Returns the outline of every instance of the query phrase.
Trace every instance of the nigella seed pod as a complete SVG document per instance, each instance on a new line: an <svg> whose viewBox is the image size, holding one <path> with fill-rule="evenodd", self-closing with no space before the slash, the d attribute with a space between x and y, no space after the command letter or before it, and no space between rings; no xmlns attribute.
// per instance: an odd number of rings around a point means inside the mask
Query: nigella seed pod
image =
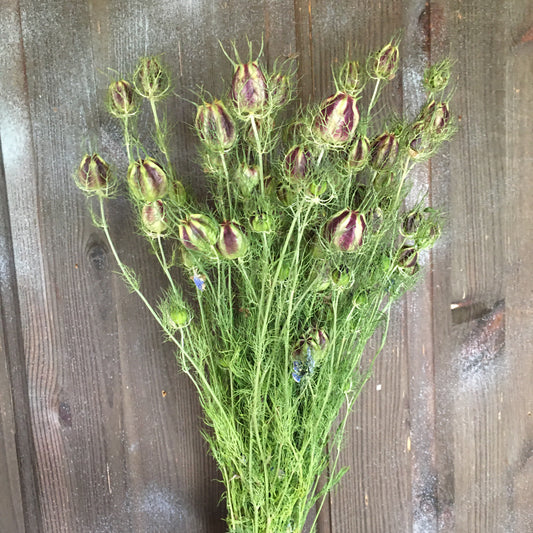
<svg viewBox="0 0 533 533"><path fill-rule="evenodd" d="M186 221L178 226L178 231L179 237L182 243L187 249L195 251L210 252L216 243L218 234L218 227L209 217L203 214L191 214Z"/></svg>
<svg viewBox="0 0 533 533"><path fill-rule="evenodd" d="M137 92L143 97L151 99L159 99L169 92L171 86L170 82L170 78L167 72L162 66L157 57L141 57L136 69L134 81Z"/></svg>
<svg viewBox="0 0 533 533"><path fill-rule="evenodd" d="M450 121L450 114L448 104L444 102L437 103L431 102L425 109L423 113L423 120L429 131L433 132L438 135L441 135L446 129Z"/></svg>
<svg viewBox="0 0 533 533"><path fill-rule="evenodd" d="M131 163L128 169L127 179L130 190L134 197L148 203L162 198L166 195L168 187L168 179L164 170L151 158L147 158L143 160L141 159L135 162Z"/></svg>
<svg viewBox="0 0 533 533"><path fill-rule="evenodd" d="M110 178L109 166L97 153L91 154L93 155L86 154L80 164L77 174L77 182L79 187L88 193L94 193L102 195L105 195L107 191Z"/></svg>
<svg viewBox="0 0 533 533"><path fill-rule="evenodd" d="M361 69L358 61L353 61L347 60L342 66L339 75L339 80L343 90L352 95L360 92L362 84L361 81Z"/></svg>
<svg viewBox="0 0 533 533"><path fill-rule="evenodd" d="M301 180L305 178L311 158L310 152L299 146L294 146L287 154L284 161L286 170L290 178L296 180Z"/></svg>
<svg viewBox="0 0 533 533"><path fill-rule="evenodd" d="M173 323L176 328L180 328L185 326L189 323L190 319L190 315L187 309L181 308L177 309L173 309L169 315Z"/></svg>
<svg viewBox="0 0 533 533"><path fill-rule="evenodd" d="M268 215L264 213L256 213L250 217L250 224L253 231L261 233L266 233L271 231L273 226L272 222L272 218Z"/></svg>
<svg viewBox="0 0 533 533"><path fill-rule="evenodd" d="M270 86L271 86L269 95L271 100L275 105L282 106L288 101L290 93L290 82L288 77L279 73L271 78Z"/></svg>
<svg viewBox="0 0 533 533"><path fill-rule="evenodd" d="M355 99L351 96L345 93L340 92L325 100L322 105L315 122L315 130L320 138L325 142L335 144L344 143L350 140L354 134L359 121L359 113L357 108Z"/></svg>
<svg viewBox="0 0 533 533"><path fill-rule="evenodd" d="M187 198L187 194L184 186L182 182L178 180L174 180L174 181L170 183L169 194L169 198L178 205L181 206L185 205Z"/></svg>
<svg viewBox="0 0 533 533"><path fill-rule="evenodd" d="M372 168L378 171L390 169L396 161L399 150L399 143L395 135L387 132L379 136L373 140L370 150L370 164Z"/></svg>
<svg viewBox="0 0 533 533"><path fill-rule="evenodd" d="M250 196L253 190L259 183L259 171L257 167L246 165L248 164L242 164L238 169L235 178L241 192L245 196Z"/></svg>
<svg viewBox="0 0 533 533"><path fill-rule="evenodd" d="M353 281L350 271L346 266L340 266L342 267L332 270L330 276L331 276L331 280L334 286L339 289L343 289L348 288L352 285Z"/></svg>
<svg viewBox="0 0 533 533"><path fill-rule="evenodd" d="M109 85L108 92L109 109L112 114L118 117L125 117L133 115L137 112L138 107L134 97L133 89L130 83L124 79L119 81L113 82Z"/></svg>
<svg viewBox="0 0 533 533"><path fill-rule="evenodd" d="M409 138L408 145L408 151L409 155L412 159L416 161L420 161L426 158L430 153L428 144L425 133L425 128L423 122L418 122L413 125L411 134Z"/></svg>
<svg viewBox="0 0 533 533"><path fill-rule="evenodd" d="M156 201L145 204L142 209L141 216L143 226L146 231L148 236L156 238L155 237L159 236L165 232L167 228L167 224L164 211L164 203L160 200L156 200Z"/></svg>
<svg viewBox="0 0 533 533"><path fill-rule="evenodd" d="M346 208L333 216L327 223L325 227L325 238L329 241L333 248L346 252L353 252L363 243L363 236L366 226L364 216L360 213Z"/></svg>
<svg viewBox="0 0 533 533"><path fill-rule="evenodd" d="M400 251L398 256L397 263L398 267L407 274L411 275L415 274L418 270L418 253L415 247L409 246L404 246Z"/></svg>
<svg viewBox="0 0 533 533"><path fill-rule="evenodd" d="M298 361L304 364L310 374L311 374L316 366L323 358L326 352L329 343L329 339L325 332L317 328L312 328L303 336L297 341L293 349L293 358Z"/></svg>
<svg viewBox="0 0 533 533"><path fill-rule="evenodd" d="M236 131L234 122L221 101L216 100L211 103L204 103L198 107L195 123L196 129L201 140L210 148L216 151L224 151L228 150L235 144L236 138Z"/></svg>
<svg viewBox="0 0 533 533"><path fill-rule="evenodd" d="M247 114L261 114L267 102L267 86L265 78L261 69L256 62L237 65L232 80L231 91L232 99L238 111Z"/></svg>
<svg viewBox="0 0 533 533"><path fill-rule="evenodd" d="M370 149L370 144L368 138L365 136L359 137L355 140L349 153L347 161L350 168L356 171L360 170L365 167L368 160Z"/></svg>
<svg viewBox="0 0 533 533"><path fill-rule="evenodd" d="M307 188L307 194L312 198L316 199L318 198L327 191L327 184L323 182L311 182Z"/></svg>
<svg viewBox="0 0 533 533"><path fill-rule="evenodd" d="M450 70L451 65L450 60L446 59L426 69L423 83L425 89L429 92L441 92L446 88L449 82L451 73Z"/></svg>
<svg viewBox="0 0 533 533"><path fill-rule="evenodd" d="M243 228L233 221L225 221L220 227L218 240L217 243L217 248L221 256L227 259L234 259L242 257L245 255L248 248L248 241Z"/></svg>
<svg viewBox="0 0 533 533"><path fill-rule="evenodd" d="M417 232L420 226L422 219L422 217L419 211L412 211L405 216L403 220L402 224L400 228L400 234L407 238L413 238Z"/></svg>
<svg viewBox="0 0 533 533"><path fill-rule="evenodd" d="M399 64L399 50L397 46L389 43L377 53L374 59L373 72L373 77L384 80L391 80L395 77Z"/></svg>

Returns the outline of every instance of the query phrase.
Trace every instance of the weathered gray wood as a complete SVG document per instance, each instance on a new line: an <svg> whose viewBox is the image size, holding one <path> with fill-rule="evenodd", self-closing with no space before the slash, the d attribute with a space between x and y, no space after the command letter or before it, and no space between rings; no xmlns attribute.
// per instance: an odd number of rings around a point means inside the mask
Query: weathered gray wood
<svg viewBox="0 0 533 533"><path fill-rule="evenodd" d="M19 425L18 450L31 449L31 442L28 438L29 423L21 427L23 416L28 414L24 393L25 388L23 356L18 315L14 312L17 308L16 296L16 279L13 261L8 205L6 201L4 172L0 145L0 479L4 480L0 487L0 500L3 504L0 516L0 531L22 531L24 527L23 500L23 489L18 467L17 438L17 421ZM26 462L30 476L33 470L31 464ZM23 391L17 391L21 386Z"/></svg>
<svg viewBox="0 0 533 533"><path fill-rule="evenodd" d="M524 532L532 529L531 492L533 428L531 334L532 255L531 158L533 12L527 0L511 2L446 0L393 2L304 0L200 2L161 0L151 3L136 1L45 2L0 0L2 33L0 51L0 133L5 181L0 181L1 274L0 287L0 478L0 531L185 531L194 533L224 531L219 477L200 435L201 413L194 389L177 370L171 348L161 345L159 331L144 308L123 286L102 234L91 226L84 199L72 183L71 174L81 156L95 141L122 173L126 164L119 127L105 112L102 100L111 77L130 71L141 53L162 53L175 75L177 97L168 103L178 141L172 147L172 157L185 182L201 193L204 189L194 157L195 142L189 125L194 115L193 92L200 83L216 95L232 73L216 41L229 45L233 38L244 52L246 36L258 41L263 32L267 61L280 55L299 54L300 96L317 101L331 92L330 63L344 58L347 45L359 44L361 55L384 44L395 30L405 27L401 69L384 100L412 114L423 96L413 90L426 64L450 53L456 58L457 89L451 109L462 117L455 141L428 166L421 166L414 175L417 190L429 189L429 201L447 211L448 224L435 252L422 257L428 273L419 287L393 310L389 340L351 417L340 462L352 468L329 500L319 524L319 533L386 532ZM113 232L125 262L140 272L146 292L154 299L162 280L144 242L132 234L133 225L127 202L118 199L108 206Z"/></svg>

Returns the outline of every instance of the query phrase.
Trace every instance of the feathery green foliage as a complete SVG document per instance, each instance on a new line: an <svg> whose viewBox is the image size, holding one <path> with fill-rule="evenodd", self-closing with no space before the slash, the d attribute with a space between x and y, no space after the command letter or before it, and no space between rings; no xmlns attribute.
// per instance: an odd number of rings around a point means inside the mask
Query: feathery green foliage
<svg viewBox="0 0 533 533"><path fill-rule="evenodd" d="M398 42L394 41L359 63L348 58L334 74L336 93L318 106L298 107L293 103L295 64L276 62L271 73L252 55L243 63L234 49L234 76L229 94L219 100L205 97L198 105L195 125L200 141L200 159L210 183L211 196L203 203L187 195L170 162L167 121L157 115L161 100L170 94L170 76L157 57L141 59L132 80L113 82L109 89L109 111L122 122L129 165L127 184L133 207L138 212L139 230L146 236L168 280L157 307L142 293L139 277L119 259L106 220L102 180L77 175L85 192L96 183L100 210L92 218L105 232L126 284L139 295L162 328L166 339L176 344L178 362L196 386L205 415L205 436L224 479L228 530L233 533L301 532L311 508L319 506L346 470L337 468L338 454L348 414L370 373L361 360L366 344L379 327L384 344L391 305L417 282L419 252L433 245L439 234L439 213L420 202L406 210L403 206L409 189L408 174L417 162L427 160L454 131L445 94L449 78L449 60L428 69L425 79L427 101L414 121L388 117L376 111L381 92L396 73L399 63ZM153 116L155 144L160 152L149 157L139 138L135 120L144 99ZM191 286L180 288L174 281L177 267L186 271ZM347 415L338 420L343 405Z"/></svg>

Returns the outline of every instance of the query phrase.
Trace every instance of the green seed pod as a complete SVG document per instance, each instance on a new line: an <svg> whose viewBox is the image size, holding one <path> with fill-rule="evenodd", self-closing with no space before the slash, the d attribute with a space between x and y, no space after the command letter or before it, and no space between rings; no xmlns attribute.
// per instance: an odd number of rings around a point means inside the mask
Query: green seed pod
<svg viewBox="0 0 533 533"><path fill-rule="evenodd" d="M138 93L142 96L153 100L160 99L168 93L171 87L171 82L167 71L162 66L157 57L143 57L139 59L134 78L135 87Z"/></svg>
<svg viewBox="0 0 533 533"><path fill-rule="evenodd" d="M221 224L217 244L217 248L221 256L227 259L234 259L242 257L246 254L248 247L248 240L242 227L233 221L227 221Z"/></svg>
<svg viewBox="0 0 533 533"><path fill-rule="evenodd" d="M333 144L346 143L353 137L359 121L359 113L357 108L355 99L351 96L345 93L339 92L324 101L316 119L314 127L317 134L324 142Z"/></svg>
<svg viewBox="0 0 533 533"><path fill-rule="evenodd" d="M327 191L327 184L322 182L316 183L318 182L311 182L307 188L307 191L308 195L315 199L318 198Z"/></svg>
<svg viewBox="0 0 533 533"><path fill-rule="evenodd" d="M449 82L451 73L450 70L451 65L450 60L446 59L430 67L425 70L423 83L424 87L428 92L432 92L434 93L443 91L447 86Z"/></svg>
<svg viewBox="0 0 533 533"><path fill-rule="evenodd" d="M210 148L218 152L222 152L228 150L235 144L236 138L236 131L234 122L223 104L219 99L211 103L204 103L198 107L195 123L196 130L201 140Z"/></svg>
<svg viewBox="0 0 533 533"><path fill-rule="evenodd" d="M165 172L151 157L131 163L128 169L127 179L130 190L134 197L148 203L162 198L166 195L168 186L168 180Z"/></svg>
<svg viewBox="0 0 533 533"><path fill-rule="evenodd" d="M394 134L386 132L374 139L371 145L370 152L370 164L373 169L379 171L387 170L391 168L397 160L399 149L399 142Z"/></svg>
<svg viewBox="0 0 533 533"><path fill-rule="evenodd" d="M354 142L350 150L347 161L350 168L355 171L358 171L365 167L367 163L369 155L370 147L369 139L365 136L362 137L357 137Z"/></svg>
<svg viewBox="0 0 533 533"><path fill-rule="evenodd" d="M257 62L249 62L251 63L237 65L233 76L231 90L231 95L235 106L240 113L251 114L261 114L265 107L268 99L266 81L263 73Z"/></svg>
<svg viewBox="0 0 533 533"><path fill-rule="evenodd" d="M109 165L97 154L95 153L91 155L86 154L82 160L78 169L76 176L78 187L89 194L96 194L104 196L107 194L109 188L110 176Z"/></svg>
<svg viewBox="0 0 533 533"><path fill-rule="evenodd" d="M315 366L320 363L326 353L329 343L329 339L325 332L317 328L312 328L302 337L297 341L293 349L293 358L298 361L306 364L308 372L312 373Z"/></svg>
<svg viewBox="0 0 533 533"><path fill-rule="evenodd" d="M187 194L184 186L180 180L175 180L170 183L169 194L170 199L178 205L183 207L186 203L187 199Z"/></svg>
<svg viewBox="0 0 533 533"><path fill-rule="evenodd" d="M351 95L354 95L360 92L362 88L362 74L360 65L358 61L352 61L348 60L343 63L339 73L339 82L341 90Z"/></svg>
<svg viewBox="0 0 533 533"><path fill-rule="evenodd" d="M250 217L250 224L253 230L253 231L261 233L263 232L266 233L271 231L273 226L272 219L269 215L262 213L256 213Z"/></svg>
<svg viewBox="0 0 533 533"><path fill-rule="evenodd" d="M340 267L340 268L332 270L330 276L331 276L331 280L335 287L342 289L348 288L352 285L353 281L350 271L347 267Z"/></svg>
<svg viewBox="0 0 533 533"><path fill-rule="evenodd" d="M242 194L246 197L248 197L259 183L259 171L257 167L250 166L246 164L243 164L238 167L235 177L235 180L237 183Z"/></svg>
<svg viewBox="0 0 533 533"><path fill-rule="evenodd" d="M190 316L188 311L183 308L178 309L173 309L170 313L170 318L177 328L185 327L190 321Z"/></svg>
<svg viewBox="0 0 533 533"><path fill-rule="evenodd" d="M141 216L143 227L149 237L156 238L165 232L168 226L165 218L164 205L160 199L153 202L145 204L142 209Z"/></svg>
<svg viewBox="0 0 533 533"><path fill-rule="evenodd" d="M108 90L108 107L111 114L120 118L135 115L138 110L138 106L134 96L133 88L129 82L125 80L110 83Z"/></svg>
<svg viewBox="0 0 533 533"><path fill-rule="evenodd" d="M374 78L384 80L391 80L394 78L399 66L399 50L397 46L389 43L376 54L371 68L371 76Z"/></svg>
<svg viewBox="0 0 533 533"><path fill-rule="evenodd" d="M179 225L178 230L179 237L182 243L187 249L196 251L211 252L213 247L216 243L218 234L218 228L211 218L203 214L191 214L186 221Z"/></svg>

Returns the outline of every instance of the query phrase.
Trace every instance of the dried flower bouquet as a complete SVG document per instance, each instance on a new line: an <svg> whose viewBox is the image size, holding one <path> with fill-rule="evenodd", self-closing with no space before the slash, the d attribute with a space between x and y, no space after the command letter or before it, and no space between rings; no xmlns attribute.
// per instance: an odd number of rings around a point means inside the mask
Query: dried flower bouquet
<svg viewBox="0 0 533 533"><path fill-rule="evenodd" d="M301 532L313 506L319 513L325 496L347 471L338 467L339 447L350 410L371 370L362 366L362 351L379 326L384 343L391 305L417 281L420 251L432 247L440 233L439 213L420 201L404 208L409 185L408 176L414 165L431 157L454 130L446 96L451 64L446 60L428 69L423 82L428 99L414 119L396 118L378 107L379 97L399 68L399 43L395 39L360 63L348 58L333 74L336 92L317 106L297 107L294 103L294 63L276 63L270 73L250 51L246 62L241 60L234 48L234 72L229 93L219 100L202 93L193 125L199 138L201 163L210 183L210 196L202 203L186 192L169 157L169 135L159 102L172 93L170 75L158 57L142 57L132 78L112 82L108 90L108 109L122 123L129 167L121 183L97 152L84 156L76 175L78 185L92 198L90 205L94 223L104 231L127 286L138 294L160 326L166 339L175 344L177 361L196 386L205 415L205 435L224 481L228 531L234 533ZM143 293L138 276L117 255L106 216L105 201L120 192L127 194L137 215L139 230L145 235L168 280L156 305ZM141 142L136 119L143 104L152 115L156 153L149 154ZM185 270L189 286L178 285L176 269ZM346 414L337 419L344 405Z"/></svg>

